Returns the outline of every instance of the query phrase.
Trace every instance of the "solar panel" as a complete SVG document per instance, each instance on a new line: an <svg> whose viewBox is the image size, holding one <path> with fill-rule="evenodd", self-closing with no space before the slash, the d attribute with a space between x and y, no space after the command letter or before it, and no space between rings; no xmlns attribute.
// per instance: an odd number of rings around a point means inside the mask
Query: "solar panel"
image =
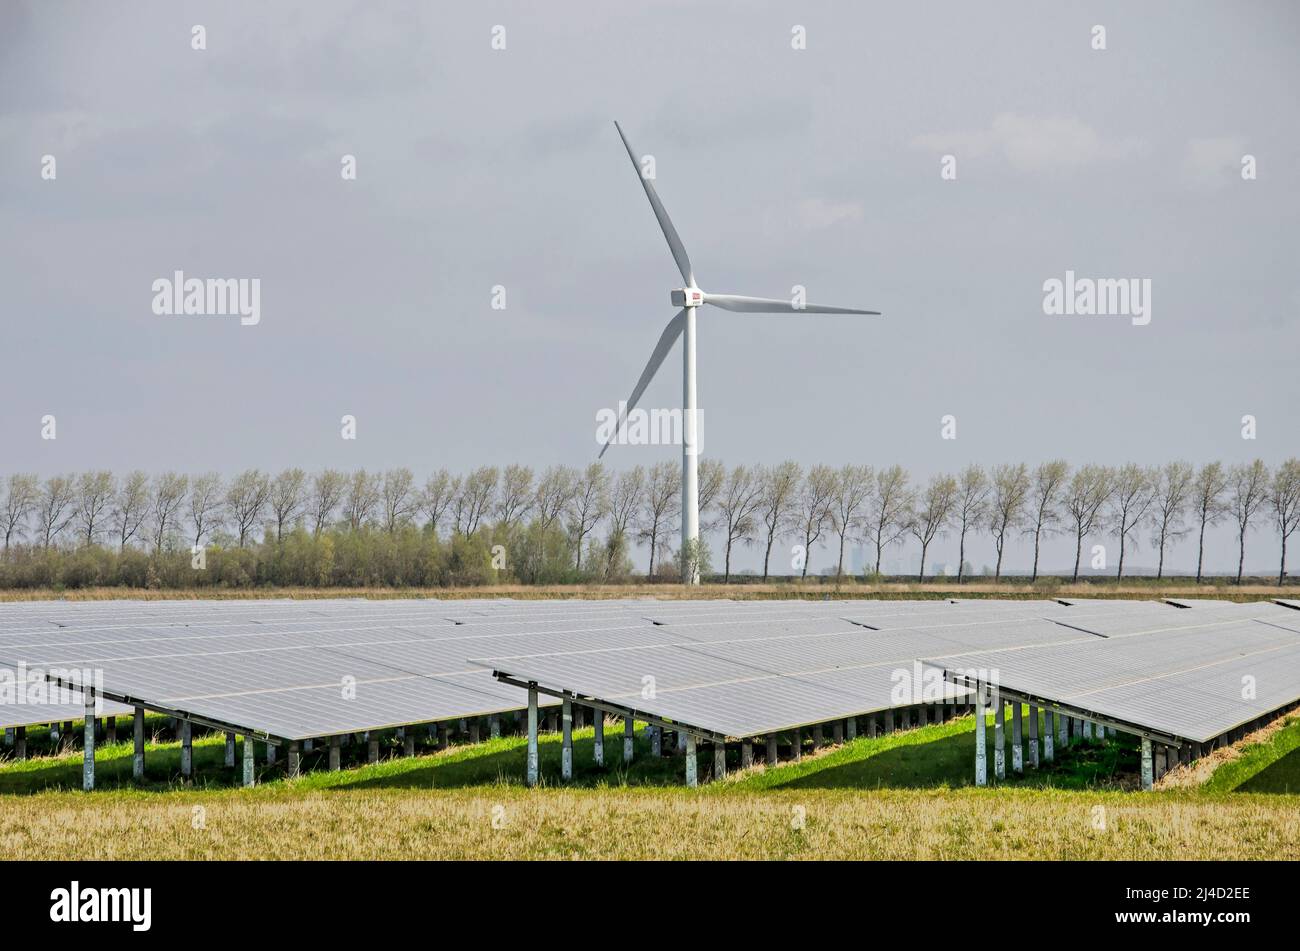
<svg viewBox="0 0 1300 951"><path fill-rule="evenodd" d="M67 691L67 702L19 702L0 687L0 728L4 729L83 719L85 714L84 701L78 691ZM132 712L132 708L106 700L100 700L97 715L102 717L127 715Z"/></svg>
<svg viewBox="0 0 1300 951"><path fill-rule="evenodd" d="M157 708L288 739L294 739L519 709L520 695L467 664L465 648L455 646L468 628L439 616L445 606L437 602L308 601L265 605L215 602L168 604L161 609L133 604L117 605L120 610L69 610L66 603L2 613L6 624L0 630L0 662L12 666L93 668L101 673L106 693ZM28 708L23 714L29 724L55 718L50 712ZM478 639L473 650L481 651L498 641ZM565 647L566 640L543 641L551 650ZM426 656L412 656L413 647L427 647ZM115 712L128 713L131 707L117 706Z"/></svg>
<svg viewBox="0 0 1300 951"><path fill-rule="evenodd" d="M935 697L916 696L911 679L915 662L924 654L964 653L973 645L1050 644L1097 638L1044 620L1019 616L1006 620L996 612L978 612L940 618L951 623L871 630L829 619L816 620L782 633L777 625L789 622L770 622L766 638L761 625L675 624L663 626L665 633L681 633L692 640L633 649L611 648L568 655L478 657L475 661L510 678L621 704L643 713L735 737L755 736L822 721L966 694L941 689ZM899 684L907 682L913 693L900 701ZM786 702L789 697L805 697L804 707Z"/></svg>
<svg viewBox="0 0 1300 951"><path fill-rule="evenodd" d="M953 674L965 670L981 670L1002 688L1083 709L1100 717L1138 725L1195 742L1204 742L1300 699L1300 637L1296 632L1254 619L1234 619L1193 626L1167 627L1140 634L1013 650L998 650L927 659L925 663Z"/></svg>

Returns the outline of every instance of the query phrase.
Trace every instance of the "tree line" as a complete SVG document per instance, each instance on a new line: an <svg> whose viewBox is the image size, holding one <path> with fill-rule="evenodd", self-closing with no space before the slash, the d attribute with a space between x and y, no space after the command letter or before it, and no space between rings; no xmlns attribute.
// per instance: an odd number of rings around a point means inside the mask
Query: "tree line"
<svg viewBox="0 0 1300 951"><path fill-rule="evenodd" d="M1202 579L1206 529L1223 522L1233 526L1237 543L1237 583L1241 583L1248 534L1267 525L1282 541L1277 583L1285 582L1287 542L1300 524L1300 460L1290 458L1271 471L1262 461L1233 465L1174 462L1157 467L1084 465L1074 468L1061 460L971 467L918 482L901 466L778 464L728 467L714 459L698 466L702 544L688 552L676 549L682 472L672 461L614 472L595 462L583 468L552 466L539 474L527 466L480 467L462 475L439 470L420 483L407 467L380 472L288 469L274 475L254 469L234 475L94 471L47 477L18 473L4 479L0 523L3 539L0 585L107 584L186 586L193 584L469 584L509 580L531 583L625 580L634 573L629 554L634 541L648 548L647 577L676 578L691 567L711 575L716 550L723 582L731 580L733 556L742 545L760 548L766 581L777 545L792 541L802 554L800 576L806 578L814 549L831 549L836 579L843 577L846 547L864 543L875 558L867 573L879 577L885 550L911 541L920 546L922 581L926 555L935 539L952 535L958 540L958 584L965 578L967 540L987 535L996 550L995 580L1001 578L1007 543L1017 537L1033 538L1031 581L1038 579L1041 543L1060 534L1074 541L1073 581L1078 579L1085 539L1102 536L1118 544L1116 577L1123 577L1127 552L1145 535L1158 555L1157 577L1163 577L1167 551L1189 537L1197 544L1197 582Z"/></svg>

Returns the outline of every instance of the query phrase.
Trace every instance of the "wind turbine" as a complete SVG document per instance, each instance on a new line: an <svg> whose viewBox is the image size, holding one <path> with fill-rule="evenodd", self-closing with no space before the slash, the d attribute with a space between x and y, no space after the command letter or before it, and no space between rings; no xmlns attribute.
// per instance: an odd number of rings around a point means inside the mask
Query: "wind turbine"
<svg viewBox="0 0 1300 951"><path fill-rule="evenodd" d="M679 337L683 338L683 386L682 431L683 435L681 529L682 551L691 543L698 544L699 530L697 463L698 450L696 420L696 309L705 304L740 313L880 315L874 311L805 304L796 305L795 301L724 294L706 293L698 287L687 252L656 191L652 180L647 176L620 125L614 123L639 178L685 284L684 288L671 290L671 304L682 308L666 326L629 398L621 409L617 426L599 453L600 458L618 436L632 410ZM698 559L683 560L691 575L682 579L689 584L699 584Z"/></svg>

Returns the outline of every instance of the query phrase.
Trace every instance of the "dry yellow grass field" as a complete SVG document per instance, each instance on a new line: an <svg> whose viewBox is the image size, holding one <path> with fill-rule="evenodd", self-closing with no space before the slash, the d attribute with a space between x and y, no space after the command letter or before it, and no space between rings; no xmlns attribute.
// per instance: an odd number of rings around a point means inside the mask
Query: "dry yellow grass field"
<svg viewBox="0 0 1300 951"><path fill-rule="evenodd" d="M288 787L264 792L196 792L169 796L49 794L5 801L0 812L0 853L11 859L71 858L80 859L685 859L1300 859L1300 813L1286 797L1197 798L1158 793L1145 796L1034 791L789 791L736 795L724 791L693 795L667 790L533 790L312 792L296 795Z"/></svg>

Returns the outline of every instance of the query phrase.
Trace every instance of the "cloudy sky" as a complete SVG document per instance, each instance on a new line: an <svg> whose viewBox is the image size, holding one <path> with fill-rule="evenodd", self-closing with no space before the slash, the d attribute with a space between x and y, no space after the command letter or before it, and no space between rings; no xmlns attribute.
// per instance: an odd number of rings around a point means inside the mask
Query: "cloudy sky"
<svg viewBox="0 0 1300 951"><path fill-rule="evenodd" d="M699 321L699 374L706 454L730 462L901 463L923 477L972 462L1279 461L1300 451L1296 354L1300 331L1300 133L1294 99L1300 84L1300 8L1290 3L999 4L657 3L426 3L5 3L0 9L0 285L4 312L0 428L3 471L361 467L582 464L595 457L595 413L627 395L671 311L667 294L681 282L612 125L619 118L639 151L655 155L657 184L706 290L784 297L799 283L815 302L880 309L883 318L752 317L705 309ZM151 284L178 269L190 276L261 279L261 321L155 315ZM1044 314L1042 283L1066 274L1151 280L1151 321ZM644 398L648 407L678 406L681 362L674 355ZM615 467L677 457L673 447L617 447L606 457ZM1247 558L1266 570L1277 544L1262 531ZM339 438L342 415L357 417L358 439ZM939 438L944 414L957 416L958 439ZM1244 414L1258 417L1258 439L1240 438ZM941 179L941 156L956 156L956 181ZM44 415L57 416L57 440L40 438ZM341 178L342 156L356 156L356 181ZM1242 180L1242 156L1255 156L1257 179ZM506 287L506 309L491 308L493 285ZM195 24L206 28L206 50L191 48ZM1225 535L1213 561L1236 562ZM806 49L791 49L794 26L806 28ZM1106 50L1093 50L1094 25L1105 26ZM41 177L45 155L55 156L57 179ZM491 48L494 26L505 27L505 50Z"/></svg>

